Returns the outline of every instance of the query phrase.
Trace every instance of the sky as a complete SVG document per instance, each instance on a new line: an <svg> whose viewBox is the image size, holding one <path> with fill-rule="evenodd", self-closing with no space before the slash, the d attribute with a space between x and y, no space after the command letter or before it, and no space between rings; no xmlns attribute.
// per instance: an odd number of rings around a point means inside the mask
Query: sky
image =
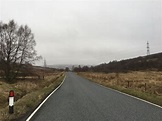
<svg viewBox="0 0 162 121"><path fill-rule="evenodd" d="M97 65L103 63L107 63L114 60L121 60L146 55L147 51L147 42L149 42L150 52L151 54L161 52L162 50L162 0L0 0L0 19L3 23L7 23L12 19L19 25L28 25L31 29L34 34L35 38L37 44L35 48L38 54L45 58L47 65L65 64L84 65ZM43 65L43 60L36 62L36 65Z"/></svg>

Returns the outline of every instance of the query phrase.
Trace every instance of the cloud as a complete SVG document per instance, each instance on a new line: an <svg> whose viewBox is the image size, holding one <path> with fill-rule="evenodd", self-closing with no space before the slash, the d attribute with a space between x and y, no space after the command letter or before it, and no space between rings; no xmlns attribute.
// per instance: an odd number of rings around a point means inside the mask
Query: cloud
<svg viewBox="0 0 162 121"><path fill-rule="evenodd" d="M118 60L126 58L138 56L146 54L146 44L148 40L150 44L150 49L151 53L155 53L161 51L162 39L162 24L161 20L162 16L162 5L161 0L102 0L57 0L54 1L52 0L45 1L31 0L20 1L16 0L0 0L1 4L0 8L1 12L0 20L7 22L13 18L18 24L28 24L32 30L35 35L35 38L37 42L37 47L38 53L45 57L49 65L56 64L97 64L103 62L108 62L112 60Z"/></svg>

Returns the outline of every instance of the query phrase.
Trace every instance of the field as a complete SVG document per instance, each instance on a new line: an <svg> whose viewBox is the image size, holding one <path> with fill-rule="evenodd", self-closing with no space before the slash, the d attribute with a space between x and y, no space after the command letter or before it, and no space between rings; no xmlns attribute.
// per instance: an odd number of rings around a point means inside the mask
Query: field
<svg viewBox="0 0 162 121"><path fill-rule="evenodd" d="M87 72L83 72L77 73L80 75L92 81L108 87L124 92L138 97L144 99L162 106L162 72L152 71L131 71L133 72L123 73L97 73Z"/></svg>
<svg viewBox="0 0 162 121"><path fill-rule="evenodd" d="M16 82L12 84L7 83L1 80L0 81L0 121L5 121L14 120L21 117L27 113L28 112L34 109L49 93L61 83L64 77L64 74L60 72L49 72L51 73L47 73L43 74L45 75L44 79L34 79L30 78L21 80L16 80ZM8 98L9 92L10 90L14 90L15 94L14 112L13 114L9 114L8 111Z"/></svg>

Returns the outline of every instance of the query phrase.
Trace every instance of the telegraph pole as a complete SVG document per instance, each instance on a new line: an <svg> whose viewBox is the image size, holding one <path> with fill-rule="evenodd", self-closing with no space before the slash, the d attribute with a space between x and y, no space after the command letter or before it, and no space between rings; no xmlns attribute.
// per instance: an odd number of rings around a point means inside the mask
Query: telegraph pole
<svg viewBox="0 0 162 121"><path fill-rule="evenodd" d="M46 59L44 57L44 68L43 79L44 81L45 71L47 66L46 63Z"/></svg>
<svg viewBox="0 0 162 121"><path fill-rule="evenodd" d="M48 66L46 64L46 59L44 59L44 67Z"/></svg>

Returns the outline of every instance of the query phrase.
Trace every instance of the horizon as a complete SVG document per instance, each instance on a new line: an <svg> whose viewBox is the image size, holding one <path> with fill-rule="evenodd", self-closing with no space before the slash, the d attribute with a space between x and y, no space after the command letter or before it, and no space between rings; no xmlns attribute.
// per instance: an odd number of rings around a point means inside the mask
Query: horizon
<svg viewBox="0 0 162 121"><path fill-rule="evenodd" d="M119 62L125 60L134 59L140 57L144 57L153 55L162 53L162 52L157 52L159 53L155 53L147 55L140 56L127 58L125 59L116 60L112 60L108 62L105 62L97 64L92 64L94 65L90 64L57 64L47 65L49 64L45 65L48 67L55 68L64 69L65 67L69 67L70 69L74 66L75 67L82 66L80 67L86 66L90 67L91 66L97 66L103 64L108 64L113 61L115 61ZM44 65L34 65L37 66L44 67Z"/></svg>

